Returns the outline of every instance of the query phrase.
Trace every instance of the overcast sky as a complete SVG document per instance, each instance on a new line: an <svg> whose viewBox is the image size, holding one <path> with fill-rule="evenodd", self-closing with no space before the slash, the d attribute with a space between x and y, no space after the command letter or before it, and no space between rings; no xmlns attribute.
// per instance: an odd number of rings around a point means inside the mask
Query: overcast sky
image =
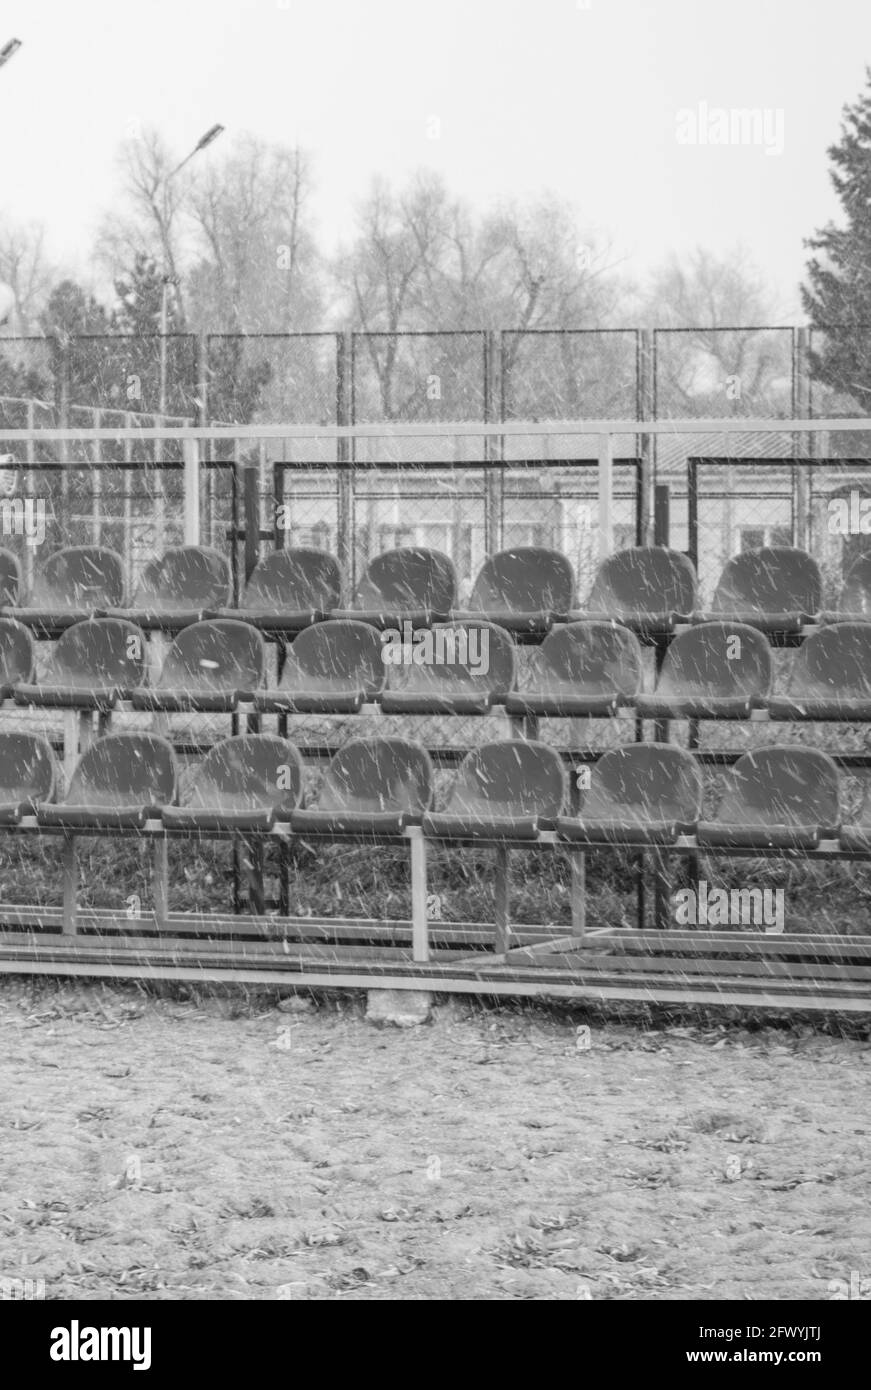
<svg viewBox="0 0 871 1390"><path fill-rule="evenodd" d="M89 245L102 211L112 203L115 153L132 120L161 127L181 157L212 122L307 147L315 159L319 227L328 245L349 232L354 205L376 171L397 182L421 165L441 170L452 189L481 207L500 197L554 192L573 203L582 224L612 235L629 275L639 278L668 253L700 244L722 252L743 241L782 300L785 322L795 317L795 286L805 262L801 239L837 211L827 174L826 146L837 138L842 104L858 96L871 55L871 7L866 0L728 0L346 0L3 0L1 43L15 35L25 46L0 73L0 214L46 222L53 252L86 274ZM700 132L715 108L769 112L766 143L702 144ZM678 141L680 111L694 113L699 144Z"/></svg>

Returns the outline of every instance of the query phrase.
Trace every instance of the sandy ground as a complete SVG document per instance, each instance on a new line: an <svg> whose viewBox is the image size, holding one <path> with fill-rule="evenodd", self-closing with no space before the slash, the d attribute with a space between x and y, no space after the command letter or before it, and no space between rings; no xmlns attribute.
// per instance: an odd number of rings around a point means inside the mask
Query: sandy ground
<svg viewBox="0 0 871 1390"><path fill-rule="evenodd" d="M366 1023L360 996L294 1002L245 998L145 996L134 988L7 980L0 983L0 1277L45 1279L46 1298L188 1299L830 1299L832 1280L871 1275L869 1189L871 1042L801 1026L777 1030L700 1020L607 1022L566 1010L445 1001L430 1024L405 1031Z"/></svg>

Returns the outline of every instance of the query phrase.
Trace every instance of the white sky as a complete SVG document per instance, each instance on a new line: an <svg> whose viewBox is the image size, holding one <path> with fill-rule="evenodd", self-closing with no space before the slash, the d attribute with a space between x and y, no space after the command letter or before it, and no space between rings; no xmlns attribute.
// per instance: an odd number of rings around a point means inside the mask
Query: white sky
<svg viewBox="0 0 871 1390"><path fill-rule="evenodd" d="M795 316L795 286L805 262L801 239L836 212L824 150L838 135L841 106L859 95L871 52L871 6L864 0L728 0L359 0L3 0L0 43L17 36L25 45L0 74L0 213L46 222L53 252L86 275L89 245L101 213L113 198L114 155L132 119L161 127L182 157L212 122L309 148L315 158L319 227L328 245L349 232L353 206L376 171L397 182L420 165L440 169L452 189L480 207L497 198L553 191L573 203L582 224L612 234L630 276L638 277L668 253L701 244L722 253L743 241L781 299L785 321ZM783 155L770 157L760 146L686 146L676 142L676 112L703 102L713 107L783 110ZM442 123L439 140L426 136L431 115Z"/></svg>

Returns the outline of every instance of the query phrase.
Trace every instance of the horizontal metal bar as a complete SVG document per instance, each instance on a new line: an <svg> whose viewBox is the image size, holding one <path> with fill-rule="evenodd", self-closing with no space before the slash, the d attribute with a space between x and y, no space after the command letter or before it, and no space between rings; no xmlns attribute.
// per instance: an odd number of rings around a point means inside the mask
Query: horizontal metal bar
<svg viewBox="0 0 871 1390"><path fill-rule="evenodd" d="M462 436L472 438L549 437L597 434L651 434L674 435L709 433L731 434L762 433L871 432L871 420L865 418L773 419L681 419L668 420L587 419L544 422L509 422L387 423L340 426L305 425L251 425L200 427L67 429L0 429L0 439L61 441L194 439L201 440L335 439L380 438L438 438Z"/></svg>

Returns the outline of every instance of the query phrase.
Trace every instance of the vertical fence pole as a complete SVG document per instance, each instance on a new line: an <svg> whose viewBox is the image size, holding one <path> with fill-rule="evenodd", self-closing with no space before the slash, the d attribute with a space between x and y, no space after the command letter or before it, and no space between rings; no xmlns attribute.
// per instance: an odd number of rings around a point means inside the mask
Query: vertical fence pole
<svg viewBox="0 0 871 1390"><path fill-rule="evenodd" d="M70 400L69 341L57 343L58 357L58 378L57 383L60 427L68 430L70 422ZM68 471L69 453L69 442L65 440L60 443L59 452L59 460L63 467L61 475L61 493L63 508L63 523L67 526L66 544L70 544L69 531L69 476Z"/></svg>
<svg viewBox="0 0 871 1390"><path fill-rule="evenodd" d="M427 890L427 844L419 827L412 827L410 831L410 853L412 916L412 957L415 962L426 962L429 958L429 932L426 912Z"/></svg>
<svg viewBox="0 0 871 1390"><path fill-rule="evenodd" d="M637 414L642 421L655 419L655 338L652 330L644 329L639 331L637 357ZM650 544L651 504L656 477L656 436L645 432L640 437L641 471L641 545Z"/></svg>
<svg viewBox="0 0 871 1390"><path fill-rule="evenodd" d="M598 515L600 536L599 551L601 560L605 560L612 551L612 508L613 474L612 439L609 434L599 434L598 439Z"/></svg>
<svg viewBox="0 0 871 1390"><path fill-rule="evenodd" d="M341 437L337 443L337 556L341 570L349 586L349 598L355 584L354 566L355 562L354 537L353 472L349 465L354 461L354 440ZM338 425L346 426L355 423L354 353L353 336L349 330L336 335L336 419Z"/></svg>
<svg viewBox="0 0 871 1390"><path fill-rule="evenodd" d="M186 545L200 545L200 465L199 440L187 438L183 442L184 468L184 539Z"/></svg>
<svg viewBox="0 0 871 1390"><path fill-rule="evenodd" d="M794 419L808 419L811 415L811 398L809 364L810 334L807 328L793 329L792 377L793 385L792 411ZM794 481L795 545L810 551L813 543L811 498L812 488L812 472L810 467L796 467ZM809 457L812 452L812 436L802 433L794 435L793 454L798 457Z"/></svg>
<svg viewBox="0 0 871 1390"><path fill-rule="evenodd" d="M505 361L503 333L489 330L485 337L484 364L484 388L483 411L485 424L497 419L501 423L505 418ZM490 466L485 473L485 554L494 554L502 549L504 526L505 469ZM505 438L501 436L487 436L484 441L483 458L491 463L504 462Z"/></svg>
<svg viewBox="0 0 871 1390"><path fill-rule="evenodd" d="M33 435L35 427L35 403L32 399L27 402L27 428L30 434L26 444L26 455L27 465L23 479L25 496L33 495L33 478L31 470L35 461L35 441ZM24 586L24 593L31 594L33 585L34 557L34 547L28 544L23 547L22 577Z"/></svg>
<svg viewBox="0 0 871 1390"><path fill-rule="evenodd" d="M102 473L98 465L93 472L93 497L92 520L93 544L100 546L102 535ZM93 461L96 466L102 462L102 441L97 437L93 442ZM102 410L98 408L94 410L93 423L95 429L100 429L102 422Z"/></svg>

